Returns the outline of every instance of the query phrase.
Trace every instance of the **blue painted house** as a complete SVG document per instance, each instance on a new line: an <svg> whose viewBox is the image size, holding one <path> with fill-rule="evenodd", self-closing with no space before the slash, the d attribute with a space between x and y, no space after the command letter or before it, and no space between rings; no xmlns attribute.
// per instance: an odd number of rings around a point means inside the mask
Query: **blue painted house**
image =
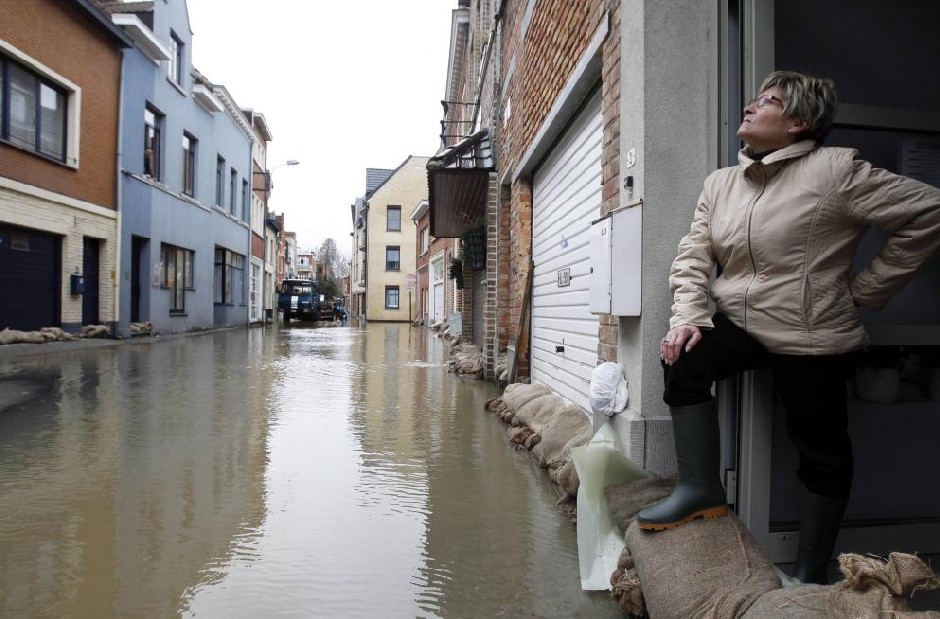
<svg viewBox="0 0 940 619"><path fill-rule="evenodd" d="M136 45L125 53L121 134L119 323L118 333L130 336L132 323L150 322L157 333L178 333L248 323L248 259L250 252L250 232L252 153L251 128L225 89L214 85L191 66L193 39L185 0L126 2L111 0L105 3L115 22Z"/></svg>

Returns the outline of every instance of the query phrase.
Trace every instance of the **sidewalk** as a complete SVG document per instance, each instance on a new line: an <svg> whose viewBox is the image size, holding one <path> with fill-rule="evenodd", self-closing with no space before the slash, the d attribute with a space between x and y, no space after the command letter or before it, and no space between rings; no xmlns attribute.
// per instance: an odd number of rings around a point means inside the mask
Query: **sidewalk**
<svg viewBox="0 0 940 619"><path fill-rule="evenodd" d="M226 330L248 328L248 325L235 326L172 334L146 335L137 336L127 339L115 339L107 337L93 338L85 338L69 341L56 341L39 344L23 343L0 345L0 361L13 361L30 356L61 354L103 348L120 346L149 344L191 336L204 335Z"/></svg>

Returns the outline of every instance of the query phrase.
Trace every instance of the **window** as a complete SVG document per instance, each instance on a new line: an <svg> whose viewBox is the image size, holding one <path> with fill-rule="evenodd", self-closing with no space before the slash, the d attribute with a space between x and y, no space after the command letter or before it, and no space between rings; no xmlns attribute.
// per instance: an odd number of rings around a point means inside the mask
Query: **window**
<svg viewBox="0 0 940 619"><path fill-rule="evenodd" d="M185 291L194 290L193 271L194 252L189 250L161 243L160 282L162 288L171 290L170 314L180 314L185 312Z"/></svg>
<svg viewBox="0 0 940 619"><path fill-rule="evenodd" d="M158 112L148 106L145 108L144 117L144 138L143 169L144 175L156 180L160 180L161 158L161 129L163 118Z"/></svg>
<svg viewBox="0 0 940 619"><path fill-rule="evenodd" d="M8 143L49 157L61 162L66 160L66 151L68 93L55 83L0 55L0 137Z"/></svg>
<svg viewBox="0 0 940 619"><path fill-rule="evenodd" d="M170 39L170 58L168 66L168 77L175 83L182 86L184 44L178 36L173 32L171 32Z"/></svg>
<svg viewBox="0 0 940 619"><path fill-rule="evenodd" d="M423 228L421 233L420 240L420 255L426 254L429 249L429 226Z"/></svg>
<svg viewBox="0 0 940 619"><path fill-rule="evenodd" d="M229 250L217 247L215 251L215 270L214 303L219 304L244 304L245 300L244 257Z"/></svg>
<svg viewBox="0 0 940 619"><path fill-rule="evenodd" d="M401 231L401 206L388 206L387 211L387 231Z"/></svg>
<svg viewBox="0 0 940 619"><path fill-rule="evenodd" d="M188 133L184 133L182 139L183 163L183 193L190 196L194 196L196 161L196 150L197 140Z"/></svg>
<svg viewBox="0 0 940 619"><path fill-rule="evenodd" d="M251 202L249 184L247 179L242 179L242 219L247 222L250 219L249 212Z"/></svg>
<svg viewBox="0 0 940 619"><path fill-rule="evenodd" d="M226 164L225 160L222 156L217 156L216 185L216 191L215 204L221 208L224 202L224 175Z"/></svg>
<svg viewBox="0 0 940 619"><path fill-rule="evenodd" d="M400 246L386 246L386 271L396 271L400 270Z"/></svg>
<svg viewBox="0 0 940 619"><path fill-rule="evenodd" d="M399 305L400 293L399 286L385 286L385 309L399 309Z"/></svg>
<svg viewBox="0 0 940 619"><path fill-rule="evenodd" d="M238 192L238 172L233 168L230 173L229 202L229 211L232 216L236 216L236 208Z"/></svg>

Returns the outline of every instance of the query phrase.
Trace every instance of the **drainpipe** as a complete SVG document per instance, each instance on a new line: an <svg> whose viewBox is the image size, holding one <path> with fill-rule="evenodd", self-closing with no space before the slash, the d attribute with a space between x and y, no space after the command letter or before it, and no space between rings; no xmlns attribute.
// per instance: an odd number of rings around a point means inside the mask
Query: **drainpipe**
<svg viewBox="0 0 940 619"><path fill-rule="evenodd" d="M117 228L115 253L116 257L116 276L113 280L114 289L112 337L124 337L129 336L129 317L124 321L120 312L124 262L121 253L123 249L122 200L122 194L123 176L122 171L123 153L122 149L123 137L123 123L125 75L125 68L127 57L126 49L121 48L121 62L119 76L119 85L117 119L116 177L116 220ZM125 322L128 326L126 334L120 332L121 326Z"/></svg>

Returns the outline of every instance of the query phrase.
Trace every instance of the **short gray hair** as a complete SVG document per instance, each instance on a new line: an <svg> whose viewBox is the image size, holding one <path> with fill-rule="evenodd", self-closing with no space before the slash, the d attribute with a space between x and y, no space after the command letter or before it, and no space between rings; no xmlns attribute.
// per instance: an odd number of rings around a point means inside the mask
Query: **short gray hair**
<svg viewBox="0 0 940 619"><path fill-rule="evenodd" d="M776 86L784 90L784 113L791 118L803 121L809 124L809 128L800 135L801 139L812 139L818 144L822 144L832 127L837 107L837 95L834 81L828 78L818 78L791 71L774 71L766 77L760 87L759 93Z"/></svg>

